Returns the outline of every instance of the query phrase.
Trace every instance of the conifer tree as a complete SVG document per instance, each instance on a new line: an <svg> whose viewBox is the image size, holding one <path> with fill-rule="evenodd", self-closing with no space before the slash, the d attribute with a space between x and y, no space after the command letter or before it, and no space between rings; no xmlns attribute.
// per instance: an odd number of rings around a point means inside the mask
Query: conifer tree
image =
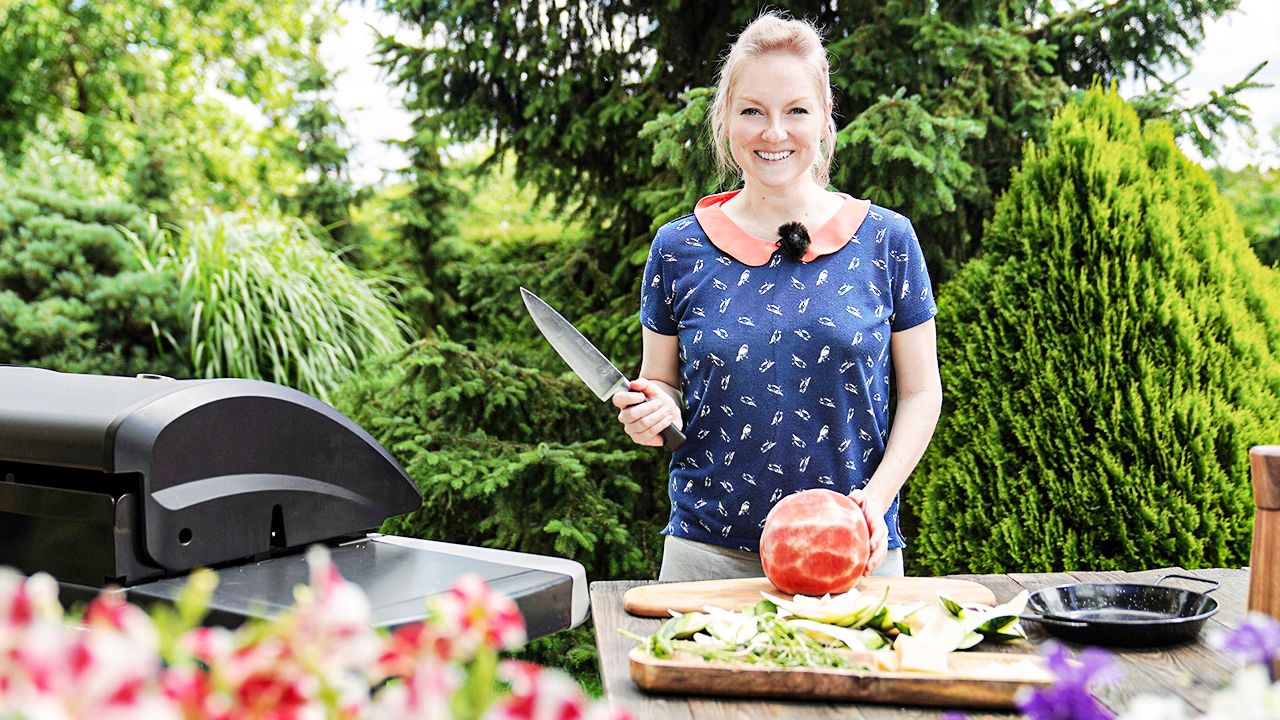
<svg viewBox="0 0 1280 720"><path fill-rule="evenodd" d="M393 78L414 100L412 108L456 142L493 141L496 159L515 153L518 175L594 229L589 249L614 280L620 302L595 302L582 311L633 314L633 283L657 217L685 213L712 178L696 163L709 151L701 115L706 97L693 91L713 84L718 62L731 40L764 7L758 2L653 1L560 3L484 1L379 0L378 5L418 32L422 40L383 36L376 49ZM767 4L823 26L831 55L838 139L833 181L836 187L907 213L920 231L935 275L944 278L972 255L978 234L1026 138L1044 138L1048 118L1073 90L1086 88L1094 77L1146 79L1162 89L1144 102L1145 112L1182 118L1174 85L1156 77L1156 68L1182 69L1203 35L1204 23L1231 10L1239 0L1127 0L1073 4L995 0L931 3L914 0L786 0ZM1242 117L1234 93L1249 84L1231 87L1195 114L1209 136L1227 119Z"/></svg>
<svg viewBox="0 0 1280 720"><path fill-rule="evenodd" d="M1209 175L1179 152L1167 124L1140 122L1136 112L1114 93L1095 87L1059 113L1043 146L1030 145L984 237L984 255L966 265L939 293L939 349L946 400L942 420L924 461L909 484L907 506L920 514L913 555L918 568L934 572L1232 566L1248 563L1252 503L1247 448L1277 440L1274 422L1280 415L1280 278L1260 264Z"/></svg>
<svg viewBox="0 0 1280 720"><path fill-rule="evenodd" d="M104 200L87 200L48 190L18 186L0 176L0 363L33 365L62 371L116 374L158 373L173 376L187 375L186 362L176 350L185 339L176 274L145 272L134 248L119 228L144 237L150 234L145 214L136 206Z"/></svg>

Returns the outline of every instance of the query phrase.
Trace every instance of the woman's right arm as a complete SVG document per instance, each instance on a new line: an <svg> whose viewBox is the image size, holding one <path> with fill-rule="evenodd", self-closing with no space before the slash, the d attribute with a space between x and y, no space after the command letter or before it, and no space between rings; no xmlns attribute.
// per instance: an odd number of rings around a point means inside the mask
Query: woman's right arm
<svg viewBox="0 0 1280 720"><path fill-rule="evenodd" d="M659 446L664 443L660 433L666 426L674 424L677 429L683 428L680 406L682 389L680 384L678 336L661 334L642 327L643 354L640 377L630 383L631 390L616 393L611 400L620 410L618 418L633 441L642 445Z"/></svg>

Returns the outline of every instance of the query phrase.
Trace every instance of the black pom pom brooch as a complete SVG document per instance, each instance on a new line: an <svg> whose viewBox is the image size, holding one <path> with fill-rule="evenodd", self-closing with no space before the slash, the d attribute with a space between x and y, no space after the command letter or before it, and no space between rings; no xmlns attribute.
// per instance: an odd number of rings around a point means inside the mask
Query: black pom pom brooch
<svg viewBox="0 0 1280 720"><path fill-rule="evenodd" d="M790 222L780 226L778 230L779 240L776 244L783 249L787 256L793 260L800 260L806 253L810 243L808 231L801 222Z"/></svg>

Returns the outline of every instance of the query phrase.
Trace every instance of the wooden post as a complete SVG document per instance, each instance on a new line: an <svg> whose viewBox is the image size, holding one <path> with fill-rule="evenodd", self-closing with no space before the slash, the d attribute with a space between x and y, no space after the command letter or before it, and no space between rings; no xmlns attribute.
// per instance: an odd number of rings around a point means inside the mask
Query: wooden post
<svg viewBox="0 0 1280 720"><path fill-rule="evenodd" d="M1248 602L1248 610L1265 613L1280 620L1280 446L1258 446L1250 449L1249 454L1255 501L1255 510Z"/></svg>

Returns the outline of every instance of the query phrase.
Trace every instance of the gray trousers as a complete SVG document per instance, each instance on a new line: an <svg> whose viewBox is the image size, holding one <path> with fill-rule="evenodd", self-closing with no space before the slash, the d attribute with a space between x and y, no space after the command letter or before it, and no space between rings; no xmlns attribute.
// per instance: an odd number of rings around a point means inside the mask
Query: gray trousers
<svg viewBox="0 0 1280 720"><path fill-rule="evenodd" d="M664 541L664 549L659 581L683 581L756 577L763 577L764 573L759 554L692 541L667 535ZM904 575L904 552L900 549L889 549L885 561L871 574L877 576L900 577Z"/></svg>

